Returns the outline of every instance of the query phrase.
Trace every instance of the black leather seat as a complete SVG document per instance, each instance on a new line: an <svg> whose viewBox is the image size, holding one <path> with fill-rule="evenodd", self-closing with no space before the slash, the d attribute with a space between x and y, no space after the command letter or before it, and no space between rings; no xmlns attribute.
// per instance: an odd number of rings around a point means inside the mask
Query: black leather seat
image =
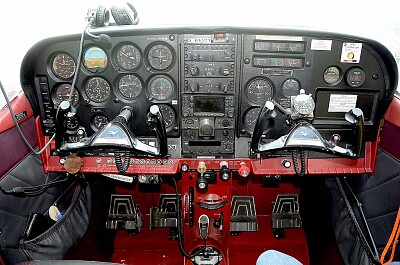
<svg viewBox="0 0 400 265"><path fill-rule="evenodd" d="M36 261L31 261L19 263L16 265L119 265L116 263L102 262L94 261L74 260L38 260Z"/></svg>

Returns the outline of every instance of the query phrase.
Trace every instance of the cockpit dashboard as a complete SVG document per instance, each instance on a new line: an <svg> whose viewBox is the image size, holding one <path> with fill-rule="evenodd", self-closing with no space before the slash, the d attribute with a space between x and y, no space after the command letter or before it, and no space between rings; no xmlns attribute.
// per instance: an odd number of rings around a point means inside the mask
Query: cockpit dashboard
<svg viewBox="0 0 400 265"><path fill-rule="evenodd" d="M393 58L385 47L374 41L357 37L324 32L287 29L264 29L211 27L143 28L135 25L92 30L93 37L85 36L80 57L80 35L63 36L44 40L32 47L23 61L21 82L38 118L39 143L42 147L52 134L63 131L63 141L73 143L102 131L124 108L129 107L132 115L128 128L140 142L152 147L160 146L156 133L148 126L147 117L151 107L157 105L164 121L168 154L162 157L147 155L142 152L132 152L128 174L151 174L168 175L175 174L185 167L196 169L200 161L205 161L209 169L219 169L221 161L226 161L231 169L256 175L296 175L297 156L286 146L272 150L257 152L252 146L255 130L259 130L261 145L271 143L292 132L295 124L288 120L288 115L296 122L306 121L329 143L344 149L360 148L360 155L352 158L308 148L308 143L295 149L301 149L306 172L312 174L364 173L373 171L381 119L397 87L397 67ZM64 171L65 157L76 152L83 161L82 172L116 173L114 148L91 148L67 152L53 142L50 149L41 155L46 171ZM363 113L362 140L355 133L354 126L344 116L355 107ZM64 118L61 126L57 118L61 103L68 99L75 114ZM273 102L275 107L267 121L258 126L259 112L267 102ZM302 131L303 143L307 143L307 131Z"/></svg>

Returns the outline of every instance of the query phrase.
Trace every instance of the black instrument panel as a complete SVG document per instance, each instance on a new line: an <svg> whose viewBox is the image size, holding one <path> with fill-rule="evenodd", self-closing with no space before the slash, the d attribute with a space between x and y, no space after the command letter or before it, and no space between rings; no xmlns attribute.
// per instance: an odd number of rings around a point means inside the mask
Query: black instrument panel
<svg viewBox="0 0 400 265"><path fill-rule="evenodd" d="M366 118L365 137L369 142L375 139L380 119L396 87L395 70L391 69L393 62L387 50L378 43L353 37L315 32L232 29L216 30L210 29L121 29L115 28L103 33L110 35L112 43L102 43L86 39L83 48L80 69L76 74L79 36L68 36L46 40L40 49L34 47L24 60L22 80L36 97L36 111L41 117L44 135L51 135L55 129L55 113L61 101L69 98L74 75L78 74L72 101L77 111L77 119L88 135L93 134L116 116L124 106L132 106L134 114L130 128L135 135L146 138L154 136L146 125L146 114L151 105L158 104L165 120L169 141L182 148L173 152L172 157L249 157L248 146L260 108L266 100L273 99L285 108L291 108L291 98L299 94L301 88L315 100L314 126L327 138L336 133L342 133L344 139L351 137L348 125L344 119L344 113L352 107L362 108ZM274 127L265 135L265 139L276 139L290 131L283 116L278 113ZM37 59L33 60L34 51Z"/></svg>

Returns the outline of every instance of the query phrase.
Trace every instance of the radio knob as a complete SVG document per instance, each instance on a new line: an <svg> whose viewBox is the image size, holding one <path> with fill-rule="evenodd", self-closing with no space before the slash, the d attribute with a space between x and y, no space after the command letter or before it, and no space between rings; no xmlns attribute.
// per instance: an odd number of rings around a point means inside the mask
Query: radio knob
<svg viewBox="0 0 400 265"><path fill-rule="evenodd" d="M231 126L230 125L230 121L226 119L225 118L222 122L222 126L225 127Z"/></svg>
<svg viewBox="0 0 400 265"><path fill-rule="evenodd" d="M229 110L231 111L227 111L229 112L227 113L229 118L233 118L234 116L234 111L233 110Z"/></svg>
<svg viewBox="0 0 400 265"><path fill-rule="evenodd" d="M191 66L189 69L189 73L191 76L195 76L198 75L199 70L197 66Z"/></svg>
<svg viewBox="0 0 400 265"><path fill-rule="evenodd" d="M229 67L225 66L221 67L220 71L221 75L226 76L228 76L230 74L230 70Z"/></svg>
<svg viewBox="0 0 400 265"><path fill-rule="evenodd" d="M213 120L208 118L203 118L205 119L200 120L200 135L207 136L212 136L214 132L214 122Z"/></svg>
<svg viewBox="0 0 400 265"><path fill-rule="evenodd" d="M227 84L222 84L220 85L220 89L223 93L227 93L229 89L229 85Z"/></svg>
<svg viewBox="0 0 400 265"><path fill-rule="evenodd" d="M197 92L198 88L198 84L196 83L192 83L190 86L190 91L193 92Z"/></svg>

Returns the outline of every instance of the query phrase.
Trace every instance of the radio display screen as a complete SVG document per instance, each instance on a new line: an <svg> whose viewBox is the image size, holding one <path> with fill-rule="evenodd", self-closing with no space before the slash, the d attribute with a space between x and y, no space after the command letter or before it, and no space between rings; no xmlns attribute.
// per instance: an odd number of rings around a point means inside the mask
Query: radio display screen
<svg viewBox="0 0 400 265"><path fill-rule="evenodd" d="M225 98L223 97L194 97L194 112L197 113L205 113L203 112L210 113L222 113L222 115L225 111Z"/></svg>

